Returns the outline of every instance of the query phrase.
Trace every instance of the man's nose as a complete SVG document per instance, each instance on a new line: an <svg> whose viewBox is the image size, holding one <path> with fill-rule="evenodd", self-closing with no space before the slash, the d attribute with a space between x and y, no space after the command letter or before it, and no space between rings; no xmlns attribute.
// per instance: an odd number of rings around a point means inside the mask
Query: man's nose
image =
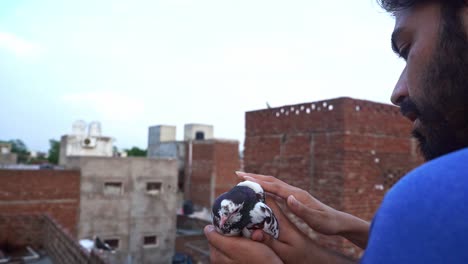
<svg viewBox="0 0 468 264"><path fill-rule="evenodd" d="M401 74L399 79L395 86L391 96L391 102L396 105L399 105L405 98L409 96L409 94L406 76L406 66L405 68Z"/></svg>

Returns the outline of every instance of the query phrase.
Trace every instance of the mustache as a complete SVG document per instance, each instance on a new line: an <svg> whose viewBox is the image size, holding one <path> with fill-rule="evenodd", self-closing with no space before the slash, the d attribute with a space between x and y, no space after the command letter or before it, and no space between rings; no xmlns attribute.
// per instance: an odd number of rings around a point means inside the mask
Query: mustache
<svg viewBox="0 0 468 264"><path fill-rule="evenodd" d="M410 98L406 97L400 104L400 111L403 116L413 115L420 116L421 114L417 106L416 105Z"/></svg>

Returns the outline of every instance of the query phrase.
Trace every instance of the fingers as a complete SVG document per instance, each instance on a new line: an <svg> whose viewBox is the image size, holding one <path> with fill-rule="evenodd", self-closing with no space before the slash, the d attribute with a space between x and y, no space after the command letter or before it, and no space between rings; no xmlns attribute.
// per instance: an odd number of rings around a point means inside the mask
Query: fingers
<svg viewBox="0 0 468 264"><path fill-rule="evenodd" d="M259 230L254 230L251 236L252 241L263 242L264 238L265 235L263 231L258 229Z"/></svg>
<svg viewBox="0 0 468 264"><path fill-rule="evenodd" d="M272 249L276 252L284 252L288 249L288 244L282 242L276 239L272 236L259 229L253 232L250 238L254 241L262 243Z"/></svg>
<svg viewBox="0 0 468 264"><path fill-rule="evenodd" d="M334 220L330 216L328 212L328 214L322 210L317 210L308 206L307 206L298 200L292 195L287 198L286 204L292 213L293 213L298 217L302 219L308 226L321 233L327 235L335 235L337 231L336 230L336 226Z"/></svg>
<svg viewBox="0 0 468 264"><path fill-rule="evenodd" d="M272 193L284 199L285 199L290 195L296 194L300 189L296 188L272 176L269 176L249 173L241 172L236 171L237 176L244 180L248 180L253 181L261 185L264 191Z"/></svg>
<svg viewBox="0 0 468 264"><path fill-rule="evenodd" d="M266 197L266 202L268 206L272 209L278 221L279 225L279 242L286 243L287 243L292 240L296 236L298 232L300 232L294 224L290 222L290 221L275 201L269 196ZM264 234L265 237L268 234ZM273 239L275 238L270 237ZM258 241L262 239L257 240Z"/></svg>
<svg viewBox="0 0 468 264"><path fill-rule="evenodd" d="M272 181L274 181L276 178L272 176L263 175L259 174L248 173L246 172L237 171L235 172L238 177L238 178L243 179L246 177L248 177L263 181L267 182Z"/></svg>
<svg viewBox="0 0 468 264"><path fill-rule="evenodd" d="M310 213L307 207L296 199L293 195L291 195L287 197L287 204L289 209L296 215L307 222L310 215Z"/></svg>

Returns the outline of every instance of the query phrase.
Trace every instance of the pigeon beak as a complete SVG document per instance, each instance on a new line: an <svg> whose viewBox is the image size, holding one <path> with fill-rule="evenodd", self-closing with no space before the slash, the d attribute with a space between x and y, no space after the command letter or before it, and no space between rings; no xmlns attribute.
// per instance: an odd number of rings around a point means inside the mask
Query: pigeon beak
<svg viewBox="0 0 468 264"><path fill-rule="evenodd" d="M227 220L229 219L229 217L223 216L221 216L220 222L219 225L220 223L220 228L222 228Z"/></svg>

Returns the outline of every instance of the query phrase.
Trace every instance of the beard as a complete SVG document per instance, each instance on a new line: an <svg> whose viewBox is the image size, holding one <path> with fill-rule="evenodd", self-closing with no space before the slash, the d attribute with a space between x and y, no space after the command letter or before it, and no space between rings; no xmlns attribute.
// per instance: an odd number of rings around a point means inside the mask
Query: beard
<svg viewBox="0 0 468 264"><path fill-rule="evenodd" d="M418 141L421 153L427 161L468 146L468 45L467 36L461 20L458 15L444 15L438 42L433 56L420 79L423 91L422 96L413 100L408 97L400 104L402 114L411 112L416 114L419 120L412 134Z"/></svg>

